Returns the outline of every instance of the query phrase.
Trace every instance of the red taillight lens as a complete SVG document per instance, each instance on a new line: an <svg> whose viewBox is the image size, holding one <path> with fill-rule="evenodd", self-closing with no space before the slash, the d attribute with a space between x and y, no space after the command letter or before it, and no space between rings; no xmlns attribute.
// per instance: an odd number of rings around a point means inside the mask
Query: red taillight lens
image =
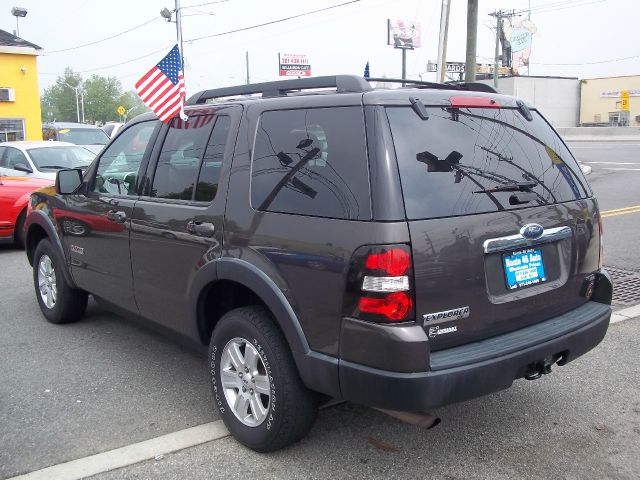
<svg viewBox="0 0 640 480"><path fill-rule="evenodd" d="M366 269L381 270L392 276L396 276L403 275L409 268L411 264L409 253L403 249L397 248L393 248L383 253L377 254L369 254L366 259Z"/></svg>
<svg viewBox="0 0 640 480"><path fill-rule="evenodd" d="M412 306L412 302L408 294L404 292L395 292L383 298L376 298L360 297L358 307L361 312L383 315L388 319L392 321L397 321L404 320Z"/></svg>

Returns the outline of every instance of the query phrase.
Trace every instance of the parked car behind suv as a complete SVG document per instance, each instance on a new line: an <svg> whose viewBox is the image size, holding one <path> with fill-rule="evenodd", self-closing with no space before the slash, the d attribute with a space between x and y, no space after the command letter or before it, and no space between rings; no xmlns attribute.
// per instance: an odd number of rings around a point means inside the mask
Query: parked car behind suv
<svg viewBox="0 0 640 480"><path fill-rule="evenodd" d="M149 319L208 348L213 404L233 435L246 446L261 452L279 449L305 436L315 420L319 394L392 410L419 411L507 389L516 378L535 379L589 351L603 339L609 323L612 285L601 264L602 226L596 198L567 147L535 107L474 84L444 86L415 82L407 88L375 90L362 77L340 76L266 83L199 92L188 101L188 122L177 118L163 126L153 114L144 114L129 122L86 171L59 171L55 193L35 192L26 224L28 259L33 266L36 297L46 319L57 324L81 319L90 293L104 305ZM79 233L63 222L73 218L94 217L90 230Z"/></svg>
<svg viewBox="0 0 640 480"><path fill-rule="evenodd" d="M18 142L8 142L0 143L0 174L15 176L26 176L34 178L40 178L54 181L58 170L66 168L86 168L95 157L95 154L86 148L65 142L49 141L20 141Z"/></svg>
<svg viewBox="0 0 640 480"><path fill-rule="evenodd" d="M52 122L54 123L43 124L42 130L43 134L43 140L50 140L67 142L83 146L96 154L102 150L103 146L109 142L110 137L101 128L90 125L80 123L62 122Z"/></svg>

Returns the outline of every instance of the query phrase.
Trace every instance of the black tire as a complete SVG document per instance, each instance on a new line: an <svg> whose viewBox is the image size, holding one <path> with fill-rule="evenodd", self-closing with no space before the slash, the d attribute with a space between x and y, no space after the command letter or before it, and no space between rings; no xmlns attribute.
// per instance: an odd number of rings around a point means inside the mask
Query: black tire
<svg viewBox="0 0 640 480"><path fill-rule="evenodd" d="M33 276L35 292L38 303L43 314L48 321L55 324L71 323L80 320L86 311L88 296L86 292L72 288L68 285L62 272L65 265L61 258L48 239L43 239L38 244L35 250L33 264ZM47 306L42 297L39 287L38 272L41 260L45 255L50 259L55 275L55 282L57 291L55 304L50 307Z"/></svg>
<svg viewBox="0 0 640 480"><path fill-rule="evenodd" d="M253 306L235 309L224 315L217 324L213 332L209 350L210 377L214 402L221 418L232 435L241 443L251 449L262 453L278 450L298 441L308 434L316 418L318 410L316 395L305 387L300 378L287 342L266 309L262 307ZM261 424L254 426L249 426L241 422L229 404L222 385L221 362L223 351L231 339L244 339L252 345L259 354L265 374L270 381L270 395L266 414Z"/></svg>
<svg viewBox="0 0 640 480"><path fill-rule="evenodd" d="M14 241L19 247L24 248L25 244L24 239L24 233L23 228L26 215L26 208L20 212L17 218L15 225L14 234Z"/></svg>

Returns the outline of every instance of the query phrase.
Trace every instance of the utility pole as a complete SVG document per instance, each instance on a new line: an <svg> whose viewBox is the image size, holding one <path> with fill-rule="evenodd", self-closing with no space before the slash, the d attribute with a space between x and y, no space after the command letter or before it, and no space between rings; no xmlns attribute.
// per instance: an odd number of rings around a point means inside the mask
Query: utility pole
<svg viewBox="0 0 640 480"><path fill-rule="evenodd" d="M246 51L246 84L250 84L249 63L249 53L250 52Z"/></svg>
<svg viewBox="0 0 640 480"><path fill-rule="evenodd" d="M442 0L441 11L440 31L439 36L437 67L438 71L438 79L440 83L444 83L446 67L446 46L448 31L448 25L450 6L450 0Z"/></svg>
<svg viewBox="0 0 640 480"><path fill-rule="evenodd" d="M181 58L182 67L183 75L183 79L185 76L185 65L184 60L183 41L182 34L181 15L180 0L175 0L176 21L177 35L177 41L179 46Z"/></svg>
<svg viewBox="0 0 640 480"><path fill-rule="evenodd" d="M499 53L501 29L501 24L503 16L502 10L489 15L495 16L496 20L496 40L495 47L494 70L494 87L497 91L498 87L498 79L499 57Z"/></svg>
<svg viewBox="0 0 640 480"><path fill-rule="evenodd" d="M465 82L474 82L476 78L476 64L477 36L478 10L478 0L468 0L467 19L467 31L466 54L465 77Z"/></svg>

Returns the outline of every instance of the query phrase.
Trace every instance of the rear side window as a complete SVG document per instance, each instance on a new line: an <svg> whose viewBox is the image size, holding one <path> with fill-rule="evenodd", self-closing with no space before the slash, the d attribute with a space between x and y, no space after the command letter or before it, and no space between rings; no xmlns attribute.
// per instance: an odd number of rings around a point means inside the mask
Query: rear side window
<svg viewBox="0 0 640 480"><path fill-rule="evenodd" d="M251 201L253 208L259 210L344 219L370 220L371 216L368 169L363 114L361 107L338 107L264 112L261 116L257 130L252 166Z"/></svg>
<svg viewBox="0 0 640 480"><path fill-rule="evenodd" d="M433 218L490 212L570 201L586 197L584 178L576 162L561 140L536 111L531 111L534 120L528 122L517 109L453 108L428 108L429 120L423 120L409 107L387 107L399 167L407 217L411 219ZM495 192L485 191L496 187L523 182L536 185L529 189L536 195L532 203L521 204L513 203L514 192Z"/></svg>
<svg viewBox="0 0 640 480"><path fill-rule="evenodd" d="M178 118L173 119L163 144L159 157L153 181L151 196L161 198L187 200L192 200L194 185L199 170L200 162L207 144L208 135L214 118L213 114L207 116L191 117L189 122L185 122Z"/></svg>

